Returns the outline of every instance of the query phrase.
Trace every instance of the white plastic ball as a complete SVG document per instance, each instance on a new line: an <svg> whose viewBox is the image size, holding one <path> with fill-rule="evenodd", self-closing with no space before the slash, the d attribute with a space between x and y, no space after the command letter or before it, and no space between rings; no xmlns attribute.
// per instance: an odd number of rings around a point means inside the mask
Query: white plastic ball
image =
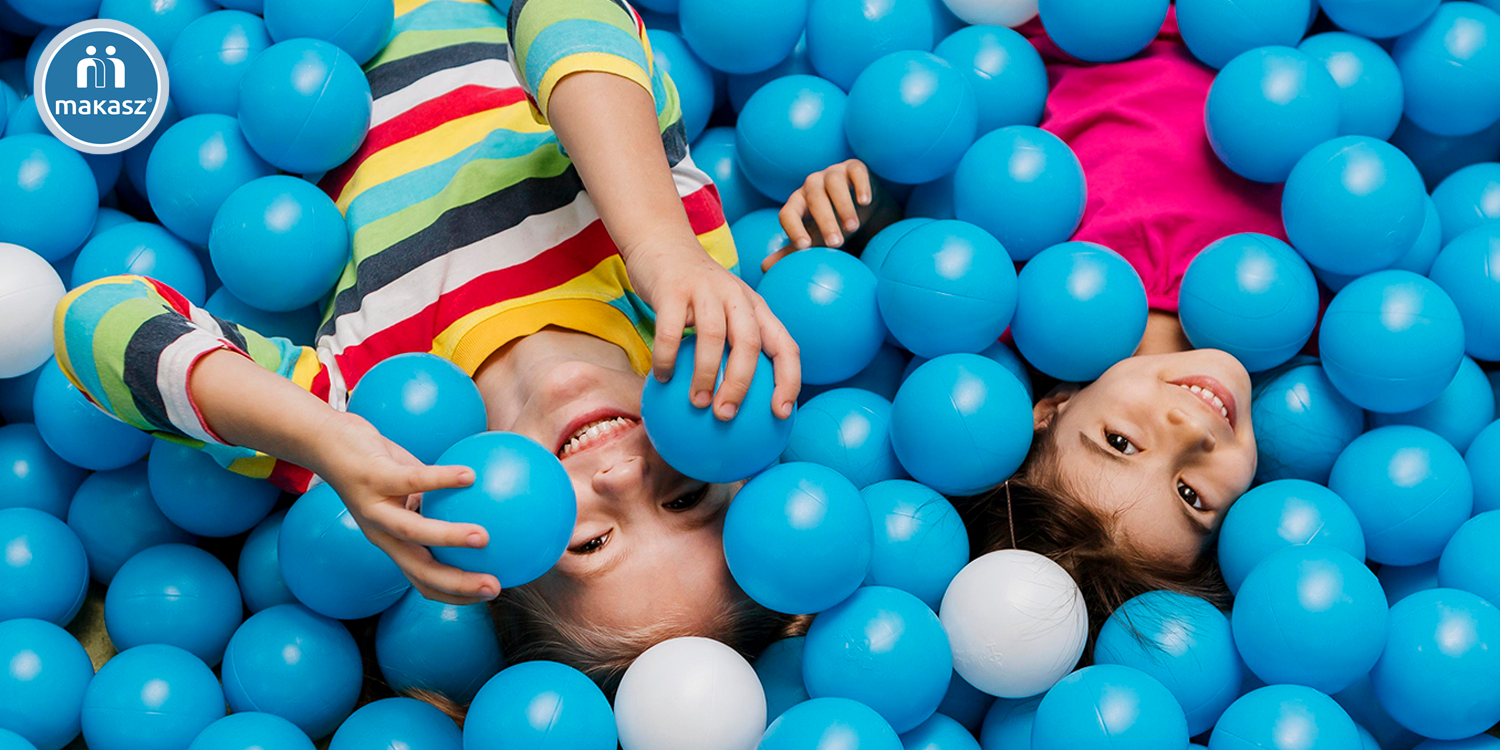
<svg viewBox="0 0 1500 750"><path fill-rule="evenodd" d="M56 270L43 258L30 250L14 244L0 243L0 320L5 321L0 333L0 378L12 378L31 372L46 362L53 355L53 315L55 307L67 292Z"/></svg>
<svg viewBox="0 0 1500 750"><path fill-rule="evenodd" d="M964 680L983 692L1003 698L1024 698L1045 692L1074 668L1083 652L1088 632L1088 616L1082 593L1073 578L1058 564L1037 553L1013 549L992 552L975 559L962 569L949 586L941 604L940 618L952 646L955 669Z"/></svg>
<svg viewBox="0 0 1500 750"><path fill-rule="evenodd" d="M1037 16L1038 12L1038 0L942 0L948 9L966 23L976 25L984 24L1017 27Z"/></svg>
<svg viewBox="0 0 1500 750"><path fill-rule="evenodd" d="M700 637L685 637L666 640L643 652L626 671L618 687L614 708L621 750L754 750L766 727L767 711L764 691L755 670L737 651L718 641Z"/></svg>

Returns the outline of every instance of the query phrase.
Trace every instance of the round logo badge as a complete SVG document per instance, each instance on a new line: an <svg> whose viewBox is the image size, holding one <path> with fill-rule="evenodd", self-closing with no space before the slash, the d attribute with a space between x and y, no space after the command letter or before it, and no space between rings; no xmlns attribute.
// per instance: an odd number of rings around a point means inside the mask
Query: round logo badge
<svg viewBox="0 0 1500 750"><path fill-rule="evenodd" d="M96 154L120 153L146 139L162 119L168 100L168 75L163 57L151 40L134 27L116 21L100 19L81 22L64 30L44 49L36 69L34 87L36 105L45 124L56 137L81 152Z"/></svg>

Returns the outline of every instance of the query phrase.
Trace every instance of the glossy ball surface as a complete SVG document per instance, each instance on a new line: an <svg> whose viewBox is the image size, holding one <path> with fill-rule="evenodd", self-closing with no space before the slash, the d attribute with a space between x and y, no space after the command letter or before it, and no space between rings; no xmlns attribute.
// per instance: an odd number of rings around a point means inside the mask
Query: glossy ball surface
<svg viewBox="0 0 1500 750"><path fill-rule="evenodd" d="M1500 720L1500 651L1495 644L1500 641L1500 610L1473 593L1441 588L1414 593L1391 608L1389 637L1382 658L1370 675L1379 701L1395 720L1414 732L1433 739L1456 740L1479 734Z"/></svg>
<svg viewBox="0 0 1500 750"><path fill-rule="evenodd" d="M484 431L487 423L484 401L472 378L452 362L428 353L406 353L381 361L361 377L349 399L348 411L366 419L385 437L409 451L422 463L433 465L442 454L460 440Z"/></svg>
<svg viewBox="0 0 1500 750"><path fill-rule="evenodd" d="M1249 50L1270 45L1293 46L1301 39L1307 28L1311 9L1309 0L1184 0L1177 7L1178 23L1184 42L1196 58L1213 68L1223 68L1238 55Z"/></svg>
<svg viewBox="0 0 1500 750"><path fill-rule="evenodd" d="M818 75L851 92L859 76L879 59L900 51L928 52L933 46L936 9L924 0L813 0L809 5L806 34L808 59Z"/></svg>
<svg viewBox="0 0 1500 750"><path fill-rule="evenodd" d="M751 747L766 727L766 706L763 690L754 670L738 652L717 640L701 637L677 637L656 644L637 657L622 677L614 702L615 721L622 750L737 750Z"/></svg>
<svg viewBox="0 0 1500 750"><path fill-rule="evenodd" d="M350 55L358 64L363 65L385 46L391 34L395 13L393 0L334 0L313 4L292 0L264 0L262 14L272 38L279 42L299 38L317 39L332 43Z"/></svg>
<svg viewBox="0 0 1500 750"><path fill-rule="evenodd" d="M404 750L458 750L462 743L462 732L454 721L432 704L405 697L397 697L374 701L355 711L336 731L329 746L329 750L388 750L395 747Z"/></svg>
<svg viewBox="0 0 1500 750"><path fill-rule="evenodd" d="M312 183L291 176L273 175L249 182L228 195L214 218L208 243L215 271L222 282L236 297L257 308L275 312L290 312L325 300L349 260L350 235L343 216L331 198ZM264 273L268 267L278 269L274 275Z"/></svg>
<svg viewBox="0 0 1500 750"><path fill-rule="evenodd" d="M0 243L12 243L32 251L49 261L59 260L83 245L97 216L99 194L95 177L82 155L49 135L12 133L0 142L0 203L7 207L0 219Z"/></svg>
<svg viewBox="0 0 1500 750"><path fill-rule="evenodd" d="M88 557L90 573L94 580L108 587L116 573L126 561L145 549L164 544L196 544L199 538L173 524L159 510L150 491L146 465L139 463L121 469L91 474L78 488L67 511L67 524L77 535Z"/></svg>
<svg viewBox="0 0 1500 750"><path fill-rule="evenodd" d="M1317 321L1318 305L1317 282L1306 262L1288 244L1262 234L1236 234L1208 245L1191 261L1181 281L1179 314L1184 331L1195 347L1221 349L1235 356L1251 372L1263 371L1284 363L1299 351L1311 335Z"/></svg>
<svg viewBox="0 0 1500 750"><path fill-rule="evenodd" d="M1442 4L1421 24L1397 40L1392 56L1401 72L1405 94L1405 116L1422 129L1439 136L1461 136L1477 133L1493 125L1500 117L1500 89L1490 84L1500 73L1500 46L1492 41L1500 36L1500 13L1482 4L1469 2L1458 4Z"/></svg>
<svg viewBox="0 0 1500 750"><path fill-rule="evenodd" d="M297 599L287 587L280 568L278 553L280 529L286 514L286 510L277 510L255 527L246 538L237 562L236 575L241 591L242 599L248 611L253 614L277 605L297 603Z"/></svg>
<svg viewBox="0 0 1500 750"><path fill-rule="evenodd" d="M1013 259L1020 261L1029 260L1045 249L1069 239L1082 221L1087 195L1085 175L1076 155L1061 139L1039 128L1018 125L1002 128L980 137L966 152L954 174L953 206L957 219L977 225L998 239Z"/></svg>
<svg viewBox="0 0 1500 750"><path fill-rule="evenodd" d="M978 122L977 97L961 72L946 59L925 51L894 52L874 61L857 77L849 91L845 127L851 149L875 174L898 183L913 184L929 182L953 171L975 138ZM926 0L903 0L921 7Z"/></svg>
<svg viewBox="0 0 1500 750"><path fill-rule="evenodd" d="M878 269L878 296L881 316L897 341L916 355L929 358L954 353L976 353L995 343L1011 322L1016 306L1016 272L1010 256L995 238L977 226L960 221L932 221L913 228L893 244Z"/></svg>
<svg viewBox="0 0 1500 750"><path fill-rule="evenodd" d="M1446 177L1433 189L1432 197L1441 222L1443 243L1449 243L1459 236L1474 228L1500 222L1500 163L1482 162L1458 169Z"/></svg>
<svg viewBox="0 0 1500 750"><path fill-rule="evenodd" d="M1476 515L1458 529L1445 547L1438 566L1438 582L1441 587L1463 590L1478 595L1496 607L1500 607L1500 549L1495 544L1500 538L1500 512L1492 511Z"/></svg>
<svg viewBox="0 0 1500 750"><path fill-rule="evenodd" d="M144 644L166 644L186 650L211 667L220 663L229 640L241 622L242 603L237 582L223 563L206 551L182 544L164 544L144 550L128 560L118 571L105 595L104 619L111 640L120 651Z"/></svg>
<svg viewBox="0 0 1500 750"><path fill-rule="evenodd" d="M1188 729L1183 711L1170 691L1152 676L1131 667L1113 664L1096 664L1073 673L1059 681L1039 703L1033 725L1032 750L1067 750L1081 747L1106 746L1120 750L1178 747L1186 745Z"/></svg>
<svg viewBox="0 0 1500 750"><path fill-rule="evenodd" d="M891 403L883 397L860 389L840 388L818 395L803 405L793 428L791 440L780 458L784 462L804 461L820 464L836 470L860 489L877 482L902 478L905 474L891 446L890 437Z"/></svg>
<svg viewBox="0 0 1500 750"><path fill-rule="evenodd" d="M683 37L699 56L715 69L734 74L751 74L773 67L791 53L803 32L808 16L809 0L778 0L768 3L757 0L684 0L678 3L678 15Z"/></svg>
<svg viewBox="0 0 1500 750"><path fill-rule="evenodd" d="M375 637L376 660L387 683L397 692L417 689L433 691L461 704L470 702L482 686L504 667L504 660L492 617L486 604L454 605L427 599L414 588L408 590L398 602L381 615Z"/></svg>
<svg viewBox="0 0 1500 750"><path fill-rule="evenodd" d="M705 130L692 145L691 153L695 164L709 175L717 189L726 221L730 223L732 232L740 219L751 213L771 206L771 201L757 191L744 175L735 143L735 130L729 127L715 127ZM760 262L765 256L753 257L749 250L756 244L742 240L736 235L736 248L740 255L741 277L754 288L760 275ZM747 273L752 264L754 269L754 283ZM786 244L784 238L776 250ZM779 232L779 222L774 225Z"/></svg>
<svg viewBox="0 0 1500 750"><path fill-rule="evenodd" d="M1446 441L1432 432L1411 426L1399 425L1375 429L1352 442L1335 464L1328 486L1349 504L1364 531L1368 558L1382 564L1413 565L1438 558L1444 545L1472 512L1472 487L1469 472L1458 452Z"/></svg>
<svg viewBox="0 0 1500 750"><path fill-rule="evenodd" d="M144 222L132 222L104 232L90 239L74 258L68 287L75 288L104 277L127 274L149 277L174 289L194 305L202 305L206 297L204 269L199 257L190 247L160 225Z"/></svg>
<svg viewBox="0 0 1500 750"><path fill-rule="evenodd" d="M813 384L833 383L853 376L869 364L885 339L886 331L877 301L877 279L869 268L855 257L839 250L819 248L794 253L783 259L764 275L757 288L768 307L783 323L800 348L803 380Z"/></svg>
<svg viewBox="0 0 1500 750"><path fill-rule="evenodd" d="M932 489L908 480L890 480L869 485L861 490L871 517L874 543L866 584L892 587L915 595L935 611L940 607L943 595L952 580L969 560L969 538L959 513L948 500Z"/></svg>
<svg viewBox="0 0 1500 750"><path fill-rule="evenodd" d="M6 552L0 559L0 620L31 618L65 626L73 620L83 603L89 581L88 562L83 546L71 529L57 517L32 508L16 507L0 510L0 548Z"/></svg>
<svg viewBox="0 0 1500 750"><path fill-rule="evenodd" d="M66 287L58 272L41 256L19 245L0 243L0 262L8 271L0 282L0 312L10 324L0 338L0 377L18 378L36 371L54 354L51 319L53 312L66 293Z"/></svg>
<svg viewBox="0 0 1500 750"><path fill-rule="evenodd" d="M951 354L933 359L917 368L903 383L893 403L891 434L892 445L901 464L913 478L945 494L973 495L1005 480L1019 468L1030 448L1033 423L1031 405L1027 391L1007 368L993 360L977 354ZM964 441L961 448L955 451L955 439Z"/></svg>
<svg viewBox="0 0 1500 750"><path fill-rule="evenodd" d="M231 638L222 666L224 693L233 712L262 711L289 720L313 739L329 736L354 709L364 677L359 651L349 631L339 622L318 615L298 604L271 607L247 619Z"/></svg>
<svg viewBox="0 0 1500 750"><path fill-rule="evenodd" d="M768 256L789 245L789 239L780 224L777 208L760 208L745 214L731 224L731 229L739 259L739 274L742 280L753 289L757 288L764 275L761 264ZM764 201L764 197L752 188L750 190L757 199ZM728 216L728 205L726 201L725 211ZM716 184L719 178L715 175Z"/></svg>
<svg viewBox="0 0 1500 750"><path fill-rule="evenodd" d="M1293 367L1264 381L1252 392L1252 422L1255 426L1258 457L1256 481L1266 482L1282 479L1299 479L1325 484L1335 461L1344 448L1364 431L1365 412L1338 392L1319 364L1306 364Z"/></svg>
<svg viewBox="0 0 1500 750"><path fill-rule="evenodd" d="M0 665L6 665L0 672L0 728L17 734L34 745L36 750L60 750L74 740L80 732L80 717L86 689L96 674L89 656L77 639L57 625L40 620L23 618L0 620Z"/></svg>
<svg viewBox="0 0 1500 750"><path fill-rule="evenodd" d="M280 169L299 175L327 171L347 161L359 148L369 127L372 103L370 86L357 62L348 53L330 43L314 39L301 38L278 42L258 56L240 80L239 116L245 139L260 157Z"/></svg>
<svg viewBox="0 0 1500 750"><path fill-rule="evenodd" d="M1049 36L1063 51L1078 59L1096 63L1115 62L1127 59L1146 48L1158 35L1166 18L1170 2L1166 0L1145 0L1141 2L1119 3L1108 0L1041 0L1038 4L1041 21Z"/></svg>
<svg viewBox="0 0 1500 750"><path fill-rule="evenodd" d="M1466 464L1470 471L1474 494L1474 514L1500 509L1500 475L1489 469L1500 464L1500 432L1500 428L1493 423L1475 437L1465 455Z"/></svg>
<svg viewBox="0 0 1500 750"><path fill-rule="evenodd" d="M978 134L1013 125L1035 126L1040 124L1047 93L1047 75L1041 57L1019 32L999 26L962 27L938 43L933 52L949 62L965 76L975 93L978 107Z"/></svg>
<svg viewBox="0 0 1500 750"><path fill-rule="evenodd" d="M314 745L298 727L285 719L271 714L250 711L232 714L216 721L201 732L186 750L313 750Z"/></svg>
<svg viewBox="0 0 1500 750"><path fill-rule="evenodd" d="M803 702L789 709L768 726L756 750L840 750L856 746L860 750L902 750L903 746L899 736L877 712L861 703L843 698L821 698Z"/></svg>
<svg viewBox="0 0 1500 750"><path fill-rule="evenodd" d="M617 729L609 701L589 678L571 667L548 661L529 661L506 669L487 682L471 703L465 723L465 750L507 750L516 746L539 750L616 750Z"/></svg>
<svg viewBox="0 0 1500 750"><path fill-rule="evenodd" d="M147 470L152 495L163 515L178 527L195 534L210 537L234 536L251 529L270 513L280 496L280 490L267 481L229 472L203 451L164 440L153 440Z"/></svg>
<svg viewBox="0 0 1500 750"><path fill-rule="evenodd" d="M66 519L72 497L88 475L86 471L63 460L48 448L34 425L25 423L0 425L0 508L28 507L43 511L59 518Z"/></svg>
<svg viewBox="0 0 1500 750"><path fill-rule="evenodd" d="M1339 133L1340 113L1339 88L1320 61L1291 47L1269 46L1246 51L1225 65L1211 85L1205 112L1208 137L1214 151L1225 165L1241 176L1258 182L1273 183L1287 180L1297 162L1318 145L1335 137ZM1227 0L1203 0L1228 4Z"/></svg>
<svg viewBox="0 0 1500 750"><path fill-rule="evenodd" d="M93 404L63 373L54 359L43 365L33 396L33 411L37 429L49 448L60 457L76 466L96 471L122 468L146 456L154 440L150 435L112 417Z"/></svg>
<svg viewBox="0 0 1500 750"><path fill-rule="evenodd" d="M213 673L202 661L188 652L174 646L152 644L134 647L117 654L102 666L85 693L81 715L83 736L89 747L99 750L174 750L187 747L202 730L226 714L224 693Z"/></svg>
<svg viewBox="0 0 1500 750"><path fill-rule="evenodd" d="M1465 357L1454 379L1435 401L1412 411L1390 414L1377 412L1370 415L1370 428L1399 424L1406 424L1429 430L1444 438L1461 453L1467 450L1475 437L1495 419L1494 390L1488 378L1473 359Z"/></svg>
<svg viewBox="0 0 1500 750"><path fill-rule="evenodd" d="M1333 699L1308 687L1296 685L1276 685L1257 689L1247 693L1229 706L1214 729L1208 745L1209 750L1238 750L1252 748L1259 750L1295 750L1312 747L1330 750L1362 750L1356 724Z"/></svg>
<svg viewBox="0 0 1500 750"><path fill-rule="evenodd" d="M805 636L786 638L773 642L751 663L761 683L765 694L767 709L767 722L773 721L791 707L809 699L802 673L803 656Z"/></svg>
<svg viewBox="0 0 1500 750"><path fill-rule="evenodd" d="M316 613L338 619L359 619L381 613L403 595L410 584L394 561L368 539L330 484L321 484L310 490L295 502L284 519L278 537L278 559L285 584L300 602Z"/></svg>
<svg viewBox="0 0 1500 750"><path fill-rule="evenodd" d="M1253 569L1273 552L1289 546L1318 544L1342 550L1357 560L1363 560L1366 552L1364 534L1354 512L1342 498L1322 485L1299 479L1286 479L1272 481L1255 487L1240 497L1230 509L1220 530L1218 555L1221 571L1230 590L1236 592Z"/></svg>
<svg viewBox="0 0 1500 750"><path fill-rule="evenodd" d="M151 149L145 172L145 191L160 222L180 238L196 244L207 245L216 213L232 192L255 179L274 174L276 170L252 150L236 118L221 114L203 114L183 119L167 128Z"/></svg>
<svg viewBox="0 0 1500 750"><path fill-rule="evenodd" d="M1287 179L1282 201L1283 222L1289 238L1311 265L1340 274L1363 274L1390 266L1411 250L1420 235L1426 219L1426 190L1420 174L1410 159L1388 143L1365 136L1343 136L1317 146L1299 160Z"/></svg>
<svg viewBox="0 0 1500 750"><path fill-rule="evenodd" d="M218 113L232 116L238 113L238 82L256 56L271 46L272 40L261 17L239 10L212 12L195 20L182 30L167 61L173 100L181 114L188 116L207 113Z"/></svg>
<svg viewBox="0 0 1500 750"><path fill-rule="evenodd" d="M1429 276L1449 297L1457 308L1462 320L1466 351L1476 359L1491 360L1500 357L1500 301L1500 269L1495 264L1500 261L1500 223L1470 230L1448 244L1433 263Z"/></svg>
<svg viewBox="0 0 1500 750"><path fill-rule="evenodd" d="M1093 380L1118 361L1132 355L1144 334L1148 309L1145 287L1138 273L1123 257L1101 245L1084 242L1070 242L1048 248L1025 266L1018 277L1017 310L1011 326L1016 347L1029 364L1048 375L1063 380L1085 382ZM1087 327L1073 324L1079 320L1092 321Z"/></svg>
<svg viewBox="0 0 1500 750"><path fill-rule="evenodd" d="M1384 48L1364 37L1342 32L1327 32L1306 38L1297 48L1321 61L1339 87L1340 101L1340 135L1364 135L1384 140L1390 138L1401 120L1404 92L1399 70Z"/></svg>
<svg viewBox="0 0 1500 750"><path fill-rule="evenodd" d="M831 82L810 75L791 75L767 83L752 95L742 110L736 124L736 146L746 178L762 193L774 202L783 202L802 185L806 176L852 157L845 133L847 95Z"/></svg>

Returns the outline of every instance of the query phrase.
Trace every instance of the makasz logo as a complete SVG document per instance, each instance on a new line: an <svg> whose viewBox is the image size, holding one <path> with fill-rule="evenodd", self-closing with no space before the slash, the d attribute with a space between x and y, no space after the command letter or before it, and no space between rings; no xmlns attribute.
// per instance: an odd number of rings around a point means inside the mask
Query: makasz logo
<svg viewBox="0 0 1500 750"><path fill-rule="evenodd" d="M47 127L55 136L79 151L95 154L110 154L124 151L146 139L162 119L168 99L168 76L163 58L151 40L135 28L121 22L100 19L82 22L64 30L46 47L37 65L34 87L38 109Z"/></svg>

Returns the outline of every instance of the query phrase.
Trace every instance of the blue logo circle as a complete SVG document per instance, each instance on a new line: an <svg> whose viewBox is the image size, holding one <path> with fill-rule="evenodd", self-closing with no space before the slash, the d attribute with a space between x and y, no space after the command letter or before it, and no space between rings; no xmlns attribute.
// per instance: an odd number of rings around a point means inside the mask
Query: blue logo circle
<svg viewBox="0 0 1500 750"><path fill-rule="evenodd" d="M106 154L124 151L147 138L162 118L168 99L168 76L162 55L148 37L129 25L109 20L90 20L65 29L45 49L37 66L34 87L38 110L49 130L58 138L83 153Z"/></svg>

